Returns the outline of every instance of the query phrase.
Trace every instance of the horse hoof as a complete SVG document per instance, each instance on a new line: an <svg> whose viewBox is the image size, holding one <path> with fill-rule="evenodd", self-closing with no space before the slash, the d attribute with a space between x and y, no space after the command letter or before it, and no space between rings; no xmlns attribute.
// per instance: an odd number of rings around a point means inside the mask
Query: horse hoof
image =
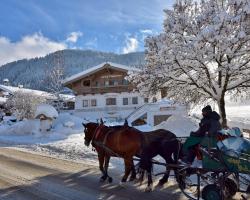
<svg viewBox="0 0 250 200"><path fill-rule="evenodd" d="M129 182L131 182L135 180L137 178L135 177L130 177Z"/></svg>
<svg viewBox="0 0 250 200"><path fill-rule="evenodd" d="M164 186L164 184L168 182L168 180L166 181L162 181L160 179L156 187L160 187L159 188Z"/></svg>
<svg viewBox="0 0 250 200"><path fill-rule="evenodd" d="M109 177L108 180L109 183L112 183L113 181L112 177Z"/></svg>
<svg viewBox="0 0 250 200"><path fill-rule="evenodd" d="M125 188L125 182L121 181L119 182L119 186Z"/></svg>
<svg viewBox="0 0 250 200"><path fill-rule="evenodd" d="M151 192L152 190L152 186L147 186L145 190L145 192Z"/></svg>
<svg viewBox="0 0 250 200"><path fill-rule="evenodd" d="M154 188L159 189L163 188L163 185L165 185L159 182L156 186L156 187Z"/></svg>
<svg viewBox="0 0 250 200"><path fill-rule="evenodd" d="M101 177L99 180L100 184L101 183L105 182L106 178L105 177Z"/></svg>

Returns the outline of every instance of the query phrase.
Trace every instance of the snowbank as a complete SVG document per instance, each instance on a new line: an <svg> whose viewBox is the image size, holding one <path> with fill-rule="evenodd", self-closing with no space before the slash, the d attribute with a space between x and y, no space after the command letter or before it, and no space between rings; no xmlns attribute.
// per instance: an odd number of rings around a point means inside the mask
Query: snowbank
<svg viewBox="0 0 250 200"><path fill-rule="evenodd" d="M60 114L57 119L53 122L52 129L53 132L66 135L82 132L83 132L83 127L82 123L84 120L79 117L73 115L65 112L66 113L60 113Z"/></svg>
<svg viewBox="0 0 250 200"><path fill-rule="evenodd" d="M46 104L40 104L42 105L38 105L37 108L36 112L35 113L35 118L40 115L46 115L44 116L54 119L52 118L56 118L58 117L58 113L54 107L50 105Z"/></svg>
<svg viewBox="0 0 250 200"><path fill-rule="evenodd" d="M0 135L28 135L33 134L33 135L39 132L40 122L39 120L23 120L25 121L20 121L13 124L14 125L8 124L4 124L0 126Z"/></svg>
<svg viewBox="0 0 250 200"><path fill-rule="evenodd" d="M169 119L154 127L154 129L165 129L170 131L174 133L179 137L182 137L189 136L191 131L194 131L198 129L198 125L194 120L187 116L179 115L172 115Z"/></svg>

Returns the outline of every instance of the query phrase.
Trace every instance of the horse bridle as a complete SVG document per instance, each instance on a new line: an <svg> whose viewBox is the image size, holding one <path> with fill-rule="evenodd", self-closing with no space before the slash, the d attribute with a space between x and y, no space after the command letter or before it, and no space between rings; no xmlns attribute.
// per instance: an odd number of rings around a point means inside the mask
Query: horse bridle
<svg viewBox="0 0 250 200"><path fill-rule="evenodd" d="M96 136L98 131L100 131L103 126L102 124L101 124L97 126L93 135L90 141L91 142L92 141L91 145L92 144L94 143L94 140Z"/></svg>

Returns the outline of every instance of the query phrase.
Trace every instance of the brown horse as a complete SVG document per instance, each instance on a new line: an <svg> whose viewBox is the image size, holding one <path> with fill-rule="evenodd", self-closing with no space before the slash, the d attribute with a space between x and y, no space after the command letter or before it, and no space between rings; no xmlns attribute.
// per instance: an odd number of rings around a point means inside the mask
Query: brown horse
<svg viewBox="0 0 250 200"><path fill-rule="evenodd" d="M141 135L137 129L132 128L125 125L121 126L108 127L102 124L92 123L83 124L85 131L85 144L87 147L91 143L98 153L99 167L103 175L100 179L100 181L104 181L108 178L108 182L112 182L112 178L108 174L108 169L109 161L111 156L124 158L125 168L125 173L121 181L122 182L126 182L129 175L131 172L130 182L136 178L136 173L133 161L133 156L139 154L141 146L141 140L142 142Z"/></svg>

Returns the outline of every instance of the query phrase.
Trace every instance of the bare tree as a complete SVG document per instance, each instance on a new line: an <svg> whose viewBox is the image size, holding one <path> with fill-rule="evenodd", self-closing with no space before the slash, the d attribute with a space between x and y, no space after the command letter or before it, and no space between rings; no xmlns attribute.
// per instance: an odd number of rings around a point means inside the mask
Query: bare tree
<svg viewBox="0 0 250 200"><path fill-rule="evenodd" d="M30 93L26 93L18 91L19 92L16 92L7 100L6 105L7 109L13 114L17 117L17 119L21 120L25 118L30 119L34 117L34 115L37 105L38 105L45 102L45 98L40 96L34 95Z"/></svg>
<svg viewBox="0 0 250 200"><path fill-rule="evenodd" d="M54 66L51 70L50 68L46 70L46 77L44 81L43 82L46 86L47 90L55 96L56 98L54 105L58 111L61 107L62 101L60 94L61 93L64 91L63 81L65 77L64 73L64 61L63 57L62 52L58 51L55 57L54 64Z"/></svg>
<svg viewBox="0 0 250 200"><path fill-rule="evenodd" d="M164 32L159 35L147 38L146 43L146 57L147 65L139 74L130 74L130 80L134 82L142 92L151 93L163 88L166 92L167 97L188 102L199 102L211 99L217 103L222 120L223 127L227 125L225 105L225 95L244 95L249 92L250 82L250 0L204 0L200 1L184 0L177 0L172 10L165 10L166 17L164 23Z"/></svg>

